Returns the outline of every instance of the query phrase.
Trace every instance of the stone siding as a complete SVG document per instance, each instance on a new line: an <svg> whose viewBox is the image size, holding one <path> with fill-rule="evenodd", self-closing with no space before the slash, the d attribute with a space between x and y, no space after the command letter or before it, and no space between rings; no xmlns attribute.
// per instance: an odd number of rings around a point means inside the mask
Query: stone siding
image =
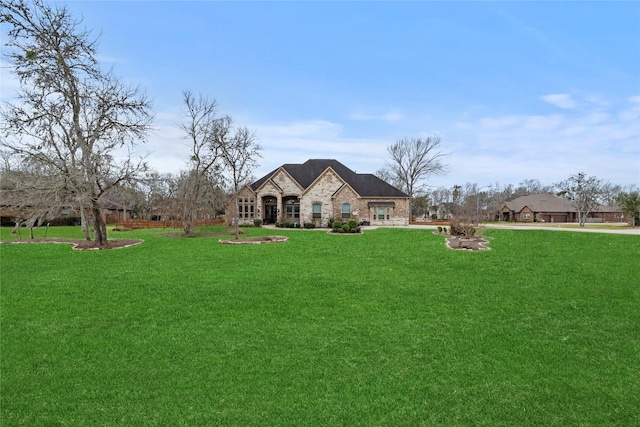
<svg viewBox="0 0 640 427"><path fill-rule="evenodd" d="M335 202L332 197L345 183L333 170L329 169L316 179L300 197L300 206L301 222L304 223L308 222L313 223L318 227L322 226L326 226L331 218L337 218L335 215ZM313 218L313 204L317 203L321 204L321 218Z"/></svg>
<svg viewBox="0 0 640 427"><path fill-rule="evenodd" d="M281 188L283 196L298 195L303 191L299 184L295 182L287 172L281 170L276 173L272 180L276 184Z"/></svg>

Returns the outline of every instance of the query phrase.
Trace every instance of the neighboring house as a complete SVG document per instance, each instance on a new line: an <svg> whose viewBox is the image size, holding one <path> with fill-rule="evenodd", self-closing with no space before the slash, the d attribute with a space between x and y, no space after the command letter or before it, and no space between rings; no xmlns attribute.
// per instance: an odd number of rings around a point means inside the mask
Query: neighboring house
<svg viewBox="0 0 640 427"><path fill-rule="evenodd" d="M449 220L453 218L453 212L455 209L455 204L448 202L444 202L437 205L435 212L436 218L439 219Z"/></svg>
<svg viewBox="0 0 640 427"><path fill-rule="evenodd" d="M129 220L133 218L133 211L121 204L108 199L104 199L101 205L103 216L105 220L105 223L110 224ZM91 218L91 214L87 213L89 218Z"/></svg>
<svg viewBox="0 0 640 427"><path fill-rule="evenodd" d="M571 201L554 196L550 194L531 194L533 195L522 196L511 201L503 202L500 209L499 217L501 221L520 222L531 222L535 221L546 222L578 222L578 214ZM586 219L586 222L625 222L625 217L618 207L606 206L600 206L596 211L590 212Z"/></svg>
<svg viewBox="0 0 640 427"><path fill-rule="evenodd" d="M311 159L302 164L285 164L251 184L242 188L238 195L238 202L240 223L253 223L254 219L262 219L264 223L287 222L303 224L313 223L317 226L327 226L330 220L345 220L354 219L359 222L367 221L372 225L407 225L409 221L409 196L372 174L358 174L334 159ZM235 215L236 199L234 196L227 205L226 214L227 222L231 223Z"/></svg>
<svg viewBox="0 0 640 427"><path fill-rule="evenodd" d="M15 201L7 191L0 194L0 222L3 226L14 225L15 218L25 218L32 214L34 210L34 204ZM132 212L124 206L116 202L104 198L101 208L101 211L106 223L113 223L125 221L132 218ZM54 218L50 220L51 224L65 224L80 223L80 212L78 208L68 204L62 204L54 214ZM88 206L85 210L88 219L91 220L92 215Z"/></svg>

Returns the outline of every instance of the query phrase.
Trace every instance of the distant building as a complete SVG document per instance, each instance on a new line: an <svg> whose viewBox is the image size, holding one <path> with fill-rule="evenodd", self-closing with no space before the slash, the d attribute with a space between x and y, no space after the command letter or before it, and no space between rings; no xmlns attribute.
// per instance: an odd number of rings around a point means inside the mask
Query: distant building
<svg viewBox="0 0 640 427"><path fill-rule="evenodd" d="M35 203L14 200L8 192L3 192L0 195L0 225L5 226L14 226L16 219L24 219L39 211L43 212L47 210L46 206L37 208ZM52 225L79 225L81 213L79 207L68 203L64 203L59 205L46 222ZM113 223L125 221L132 218L132 211L126 207L116 202L107 199L103 199L101 205L101 212L106 223ZM88 205L85 209L86 216L90 221L92 218L92 214Z"/></svg>
<svg viewBox="0 0 640 427"><path fill-rule="evenodd" d="M498 218L502 221L517 222L578 222L578 213L569 200L563 199L550 194L531 194L533 195L522 196L511 201L502 202ZM625 216L618 207L602 205L592 212L587 216L586 222L622 222L626 221Z"/></svg>

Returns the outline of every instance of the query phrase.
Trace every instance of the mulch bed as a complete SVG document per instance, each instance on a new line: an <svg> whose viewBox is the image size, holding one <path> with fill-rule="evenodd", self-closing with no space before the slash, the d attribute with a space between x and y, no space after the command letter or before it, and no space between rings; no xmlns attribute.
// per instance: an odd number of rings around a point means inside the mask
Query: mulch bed
<svg viewBox="0 0 640 427"><path fill-rule="evenodd" d="M91 250L104 250L125 248L141 244L145 240L135 239L120 239L108 240L105 246L96 245L95 242L81 239L43 238L37 238L37 239L5 241L1 243L12 244L32 244L43 243L66 244L71 244L74 250L82 251Z"/></svg>
<svg viewBox="0 0 640 427"><path fill-rule="evenodd" d="M260 236L258 237L254 237L235 239L220 239L218 243L225 244L254 244L271 243L275 243L284 242L288 240L288 238L284 236Z"/></svg>
<svg viewBox="0 0 640 427"><path fill-rule="evenodd" d="M449 249L458 250L478 251L485 250L491 249L485 245L488 244L488 240L484 238L479 236L471 237L467 237L451 236L446 241L446 245Z"/></svg>

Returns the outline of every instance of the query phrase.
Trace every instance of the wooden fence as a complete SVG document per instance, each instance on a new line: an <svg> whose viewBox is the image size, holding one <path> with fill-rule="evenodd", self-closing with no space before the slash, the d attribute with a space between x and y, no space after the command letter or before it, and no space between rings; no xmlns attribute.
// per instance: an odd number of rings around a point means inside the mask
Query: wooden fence
<svg viewBox="0 0 640 427"><path fill-rule="evenodd" d="M114 227L119 230L128 229L140 229L163 228L172 228L181 229L183 224L182 221L176 220L129 220L122 222L117 222ZM201 220L196 222L196 226L212 226L224 224L224 219L220 218L215 219Z"/></svg>
<svg viewBox="0 0 640 427"><path fill-rule="evenodd" d="M409 221L411 225L428 225L439 226L437 225L444 226L449 226L449 221L447 220L423 220L415 218L413 218Z"/></svg>

